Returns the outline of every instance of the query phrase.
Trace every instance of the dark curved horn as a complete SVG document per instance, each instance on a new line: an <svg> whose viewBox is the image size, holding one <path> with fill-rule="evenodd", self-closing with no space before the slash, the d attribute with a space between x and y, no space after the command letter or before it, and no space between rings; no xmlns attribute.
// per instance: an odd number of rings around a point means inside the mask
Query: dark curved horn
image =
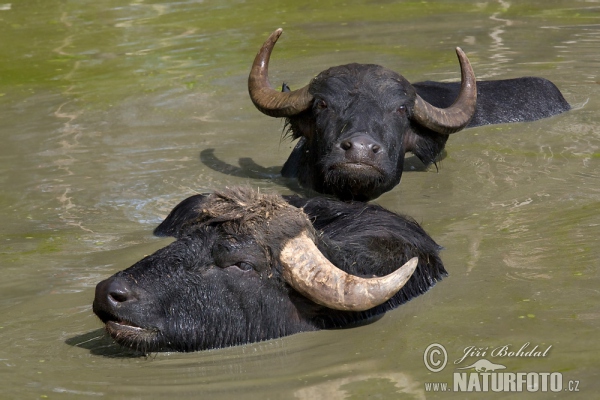
<svg viewBox="0 0 600 400"><path fill-rule="evenodd" d="M287 117L295 115L307 109L311 105L313 98L308 92L308 85L300 89L289 92L280 92L274 89L269 82L268 77L268 67L270 56L274 46L282 32L281 27L270 35L261 48L256 56L251 69L248 80L248 88L251 99L258 110L267 115L274 117Z"/></svg>
<svg viewBox="0 0 600 400"><path fill-rule="evenodd" d="M418 263L418 258L414 257L396 271L383 277L367 278L361 278L347 273L339 269L323 256L311 239L304 232L297 237L289 241L284 247L280 254L280 260L283 267L283 276L287 283L295 289L313 301L332 309L351 311L364 311L381 304L388 300L402 288L413 274Z"/></svg>
<svg viewBox="0 0 600 400"><path fill-rule="evenodd" d="M461 71L461 88L458 97L450 107L444 109L436 107L428 103L417 95L414 110L414 118L420 124L438 133L445 134L450 134L458 131L462 129L469 123L475 112L477 95L476 80L473 70L468 59L462 50L457 46L456 51L460 63Z"/></svg>

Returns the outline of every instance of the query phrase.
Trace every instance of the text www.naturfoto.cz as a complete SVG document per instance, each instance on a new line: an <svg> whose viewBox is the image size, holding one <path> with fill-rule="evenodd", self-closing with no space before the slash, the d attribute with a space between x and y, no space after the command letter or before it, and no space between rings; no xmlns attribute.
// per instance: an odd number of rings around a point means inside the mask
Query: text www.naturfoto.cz
<svg viewBox="0 0 600 400"><path fill-rule="evenodd" d="M445 382L439 383L441 382L427 382L429 383L425 383L425 391L428 392L444 392L449 391L448 384Z"/></svg>

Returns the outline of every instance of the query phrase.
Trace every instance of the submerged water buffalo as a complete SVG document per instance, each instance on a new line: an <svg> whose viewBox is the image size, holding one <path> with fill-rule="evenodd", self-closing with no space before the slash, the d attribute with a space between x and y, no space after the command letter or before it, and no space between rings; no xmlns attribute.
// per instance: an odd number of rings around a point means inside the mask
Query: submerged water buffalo
<svg viewBox="0 0 600 400"><path fill-rule="evenodd" d="M257 108L266 115L286 118L286 125L294 139L300 139L281 171L283 176L297 178L301 185L342 199L370 200L390 190L400 182L406 152L412 152L426 165L433 164L443 150L449 135L469 126L522 121L531 121L563 112L571 108L554 84L545 79L531 77L505 80L477 81L467 57L460 48L456 49L461 69L462 83L425 82L410 84L402 75L378 65L350 64L330 68L320 73L305 87L291 92L284 83L282 92L273 89L268 80L268 66L271 53L283 30L279 29L270 35L255 58L248 80L250 97Z"/></svg>
<svg viewBox="0 0 600 400"><path fill-rule="evenodd" d="M196 195L181 202L155 230L156 235L176 237L174 242L97 285L93 310L105 325L107 332L120 344L143 352L164 351L192 351L230 346L285 336L299 332L350 326L383 313L425 292L447 273L438 255L440 248L415 221L370 204L342 202L324 198L307 199L296 196L285 197L265 194L242 188L227 190L209 195Z"/></svg>

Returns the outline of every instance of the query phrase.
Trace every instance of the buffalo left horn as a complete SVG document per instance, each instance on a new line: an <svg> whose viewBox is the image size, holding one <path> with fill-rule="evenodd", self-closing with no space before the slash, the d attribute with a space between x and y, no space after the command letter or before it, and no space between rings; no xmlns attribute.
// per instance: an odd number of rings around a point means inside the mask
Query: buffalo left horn
<svg viewBox="0 0 600 400"><path fill-rule="evenodd" d="M473 70L467 57L461 48L457 47L456 51L459 61L461 69L461 86L459 94L454 103L449 107L444 109L435 107L427 102L417 95L414 108L414 116L415 120L425 127L442 134L450 134L458 131L462 129L469 123L475 112L477 96L476 79Z"/></svg>
<svg viewBox="0 0 600 400"><path fill-rule="evenodd" d="M275 44L283 31L280 27L270 35L256 55L248 80L248 89L252 101L259 111L267 115L274 117L287 117L295 115L309 108L313 99L312 95L308 91L308 85L298 90L287 92L280 92L274 89L271 85L268 78L268 67L271 54Z"/></svg>
<svg viewBox="0 0 600 400"><path fill-rule="evenodd" d="M390 274L382 277L363 278L346 273L332 264L318 249L313 241L304 232L298 236L288 241L280 253L280 260L283 267L283 277L288 284L314 302L332 309L350 311L362 311L370 309L387 301L403 287L415 271L418 263L418 258L414 257L397 270Z"/></svg>

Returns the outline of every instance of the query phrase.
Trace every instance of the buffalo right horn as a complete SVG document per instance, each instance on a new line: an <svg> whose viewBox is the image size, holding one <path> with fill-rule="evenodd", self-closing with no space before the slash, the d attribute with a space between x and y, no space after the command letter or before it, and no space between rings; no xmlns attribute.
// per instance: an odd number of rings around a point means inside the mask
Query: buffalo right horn
<svg viewBox="0 0 600 400"><path fill-rule="evenodd" d="M414 119L423 126L441 134L450 134L458 131L464 128L472 118L475 113L477 96L476 79L472 68L468 59L463 50L457 47L456 51L459 61L461 69L461 86L459 94L454 103L449 107L444 109L433 106L424 100L418 95L415 102L414 113Z"/></svg>
<svg viewBox="0 0 600 400"><path fill-rule="evenodd" d="M295 115L309 108L313 100L312 96L308 91L308 85L300 89L289 92L279 92L272 87L268 79L268 67L271 54L275 44L283 31L280 27L270 35L261 48L256 56L251 69L248 80L248 88L251 99L258 110L267 115L274 117L287 117Z"/></svg>
<svg viewBox="0 0 600 400"><path fill-rule="evenodd" d="M283 267L283 276L288 284L314 302L332 309L350 311L362 311L370 309L387 301L403 287L415 271L418 263L418 258L414 257L397 270L390 274L382 277L368 278L363 278L349 274L338 268L325 258L305 232L287 242L280 254L280 260Z"/></svg>

